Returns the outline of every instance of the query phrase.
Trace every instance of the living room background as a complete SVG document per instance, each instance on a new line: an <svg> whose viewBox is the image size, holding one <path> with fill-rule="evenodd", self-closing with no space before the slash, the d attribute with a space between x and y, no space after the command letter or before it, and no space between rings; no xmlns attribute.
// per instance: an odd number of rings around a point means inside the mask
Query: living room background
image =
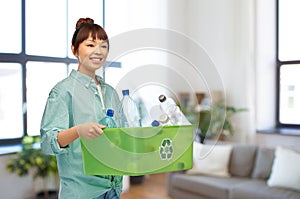
<svg viewBox="0 0 300 199"><path fill-rule="evenodd" d="M269 133L270 134L257 133L257 129L267 129L275 127L275 99L276 95L275 90L275 49L276 45L275 32L276 1L272 0L257 1L249 0L242 1L240 0L191 0L187 1L179 0L173 0L165 1L164 7L160 7L160 0L148 1L144 4L137 0L125 1L110 0L106 2L105 26L109 35L114 36L120 31L126 31L138 28L165 28L183 33L199 43L203 47L214 62L224 84L227 102L238 107L247 107L249 111L239 115L239 117L234 118L237 125L237 133L233 139L234 141L242 143L256 143L262 145L278 145L297 146L300 140L300 136L292 136ZM20 178L7 173L4 163L11 158L11 155L1 155L0 160L1 164L0 169L1 180L0 181L2 185L0 191L11 198L17 198L32 186L32 181L31 176ZM150 18L147 20L140 20L143 15ZM110 8L115 2L118 6ZM18 192L15 191L15 187L19 187ZM150 20L153 17L158 20ZM111 79L108 75L107 79Z"/></svg>

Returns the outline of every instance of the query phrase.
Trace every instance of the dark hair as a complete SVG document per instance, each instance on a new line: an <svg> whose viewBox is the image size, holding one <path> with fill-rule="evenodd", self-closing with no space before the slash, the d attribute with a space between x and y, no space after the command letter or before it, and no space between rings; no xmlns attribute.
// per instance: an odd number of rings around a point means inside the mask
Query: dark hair
<svg viewBox="0 0 300 199"><path fill-rule="evenodd" d="M94 40L98 38L98 39L102 40L107 41L109 48L109 42L108 37L104 29L99 25L94 23L94 20L90 18L81 18L77 21L76 25L76 29L73 35L72 40L72 44L74 47L74 49L75 53L78 49L79 45L91 35Z"/></svg>

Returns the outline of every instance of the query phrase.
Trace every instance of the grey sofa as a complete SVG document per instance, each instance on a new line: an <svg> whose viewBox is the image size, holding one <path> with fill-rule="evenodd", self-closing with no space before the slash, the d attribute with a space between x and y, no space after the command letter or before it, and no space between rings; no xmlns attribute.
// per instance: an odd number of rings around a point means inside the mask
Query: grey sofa
<svg viewBox="0 0 300 199"><path fill-rule="evenodd" d="M275 187L271 187L267 185L267 180L271 173L275 149L255 146L253 145L241 145L237 144L233 146L230 157L228 169L232 177L216 177L202 174L192 175L188 175L185 171L179 172L173 172L167 173L167 194L173 199L300 199L300 192L291 189Z"/></svg>

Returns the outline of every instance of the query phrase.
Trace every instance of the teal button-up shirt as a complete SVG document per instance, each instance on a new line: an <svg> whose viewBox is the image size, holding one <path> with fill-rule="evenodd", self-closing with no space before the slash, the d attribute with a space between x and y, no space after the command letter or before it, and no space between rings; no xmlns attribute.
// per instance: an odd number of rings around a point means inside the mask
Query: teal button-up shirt
<svg viewBox="0 0 300 199"><path fill-rule="evenodd" d="M57 135L60 131L68 129L76 125L88 122L97 122L105 115L108 108L116 110L120 102L119 97L114 88L107 84L98 76L95 78L100 82L104 103L102 103L97 87L93 79L86 75L73 70L69 77L56 84L50 92L44 112L41 124L41 146L43 151L48 154L52 154L56 155L60 179L60 188L59 199L91 199L103 194L113 187L120 196L122 188L122 176L99 176L85 175L83 169L83 164L80 140L79 138L64 148L60 147L57 141Z"/></svg>

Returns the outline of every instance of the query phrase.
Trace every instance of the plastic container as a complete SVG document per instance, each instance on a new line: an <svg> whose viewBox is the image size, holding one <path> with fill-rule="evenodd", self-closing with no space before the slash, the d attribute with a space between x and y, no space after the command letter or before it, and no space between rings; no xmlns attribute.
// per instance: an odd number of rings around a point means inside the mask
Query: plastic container
<svg viewBox="0 0 300 199"><path fill-rule="evenodd" d="M136 103L133 98L129 95L129 90L127 89L123 90L122 91L123 96L121 100L120 105L118 108L117 117L118 118L117 120L121 127L127 128L128 127L141 127L141 119L138 107Z"/></svg>
<svg viewBox="0 0 300 199"><path fill-rule="evenodd" d="M108 109L106 115L107 116L105 116L101 119L100 119L98 123L104 125L108 128L116 128L117 126L115 121L113 117L114 113L113 109Z"/></svg>
<svg viewBox="0 0 300 199"><path fill-rule="evenodd" d="M195 126L189 125L185 125L181 126L152 127L124 128L104 128L104 134L95 139L89 140L80 137L82 149L84 173L90 175L123 175L138 176L147 174L167 172L190 169L193 165L193 142Z"/></svg>

